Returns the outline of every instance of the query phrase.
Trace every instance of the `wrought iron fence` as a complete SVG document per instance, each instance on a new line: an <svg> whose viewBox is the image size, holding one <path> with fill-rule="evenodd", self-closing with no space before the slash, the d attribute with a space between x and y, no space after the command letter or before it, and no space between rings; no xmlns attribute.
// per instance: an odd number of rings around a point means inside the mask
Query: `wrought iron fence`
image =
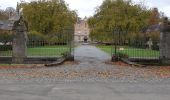
<svg viewBox="0 0 170 100"><path fill-rule="evenodd" d="M6 32L2 32L1 34L0 32L0 56L12 56L12 34L10 34Z"/></svg>
<svg viewBox="0 0 170 100"><path fill-rule="evenodd" d="M10 44L5 44L2 40L0 43L0 56L12 56L12 45Z"/></svg>
<svg viewBox="0 0 170 100"><path fill-rule="evenodd" d="M73 55L74 49L73 40L74 30L71 28L66 28L68 29L63 29L62 33L53 34L49 35L44 35L36 33L28 33L27 50L27 57L60 57L67 54L72 55ZM2 38L2 35L0 41L0 56L3 57L12 57L12 38L8 39L6 38ZM12 33L11 35L8 37L12 37Z"/></svg>
<svg viewBox="0 0 170 100"><path fill-rule="evenodd" d="M119 45L121 44L114 44L112 51L113 56L114 55L117 55L121 57L136 58L146 59L159 58L160 54L159 53L159 42L157 41L153 41L153 45L151 46L148 45L147 42L138 42L130 43L126 43Z"/></svg>
<svg viewBox="0 0 170 100"><path fill-rule="evenodd" d="M151 33L135 32L135 35L137 34L137 36L134 36L132 35L134 34L126 31L119 30L115 30L113 33L113 44L111 52L112 56L118 57L121 58L127 58L131 59L146 60L159 59L160 55L159 48L160 43L159 39L159 36L157 36L158 38L157 38L147 35Z"/></svg>

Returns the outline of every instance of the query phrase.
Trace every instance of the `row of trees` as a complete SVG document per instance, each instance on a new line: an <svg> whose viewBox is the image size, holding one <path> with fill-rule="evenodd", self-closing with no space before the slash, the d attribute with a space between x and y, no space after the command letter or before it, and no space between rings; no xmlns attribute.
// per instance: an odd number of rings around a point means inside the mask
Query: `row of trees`
<svg viewBox="0 0 170 100"><path fill-rule="evenodd" d="M141 4L135 4L130 0L105 0L102 5L98 7L95 14L90 18L89 18L88 22L91 29L91 33L90 35L92 39L98 41L109 42L113 41L113 32L116 31L123 31L119 34L119 38L121 38L125 41L131 39L136 39L141 37L145 35L144 34L140 33L150 25L148 24L154 24L159 22L151 17L152 16L154 17L155 13L153 14L152 14L152 10L146 8L145 5ZM118 34L117 32L116 36Z"/></svg>

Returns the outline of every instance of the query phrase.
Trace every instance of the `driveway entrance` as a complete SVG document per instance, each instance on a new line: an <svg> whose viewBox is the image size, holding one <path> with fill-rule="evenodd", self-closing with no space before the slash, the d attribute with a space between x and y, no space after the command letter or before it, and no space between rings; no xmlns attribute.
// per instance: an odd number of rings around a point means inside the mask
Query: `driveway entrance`
<svg viewBox="0 0 170 100"><path fill-rule="evenodd" d="M98 61L103 61L110 60L111 59L110 55L101 50L94 46L88 45L83 45L78 47L75 49L75 53L74 56L75 54L75 59L81 61L81 62L85 61L89 61L93 59L93 60Z"/></svg>

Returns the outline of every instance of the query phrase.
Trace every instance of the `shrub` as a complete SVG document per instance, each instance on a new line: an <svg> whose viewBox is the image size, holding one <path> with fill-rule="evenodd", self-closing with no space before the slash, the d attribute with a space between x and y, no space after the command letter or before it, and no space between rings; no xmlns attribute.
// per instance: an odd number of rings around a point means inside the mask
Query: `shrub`
<svg viewBox="0 0 170 100"><path fill-rule="evenodd" d="M0 45L0 51L5 51L12 50L12 45Z"/></svg>
<svg viewBox="0 0 170 100"><path fill-rule="evenodd" d="M12 50L12 34L11 34L8 32L1 32L0 35L0 51L5 51Z"/></svg>
<svg viewBox="0 0 170 100"><path fill-rule="evenodd" d="M44 46L46 43L46 36L42 34L35 31L32 31L28 33L28 46L35 47L40 46Z"/></svg>
<svg viewBox="0 0 170 100"><path fill-rule="evenodd" d="M11 34L8 32L1 32L0 35L0 42L5 44L11 42L12 40L12 34Z"/></svg>
<svg viewBox="0 0 170 100"><path fill-rule="evenodd" d="M64 34L61 34L57 35L59 34L55 35L56 34L50 35L48 37L48 43L51 45L67 45L68 40L68 36L67 36L63 33Z"/></svg>
<svg viewBox="0 0 170 100"><path fill-rule="evenodd" d="M124 53L118 52L117 54L119 58L128 58L129 56L128 55Z"/></svg>

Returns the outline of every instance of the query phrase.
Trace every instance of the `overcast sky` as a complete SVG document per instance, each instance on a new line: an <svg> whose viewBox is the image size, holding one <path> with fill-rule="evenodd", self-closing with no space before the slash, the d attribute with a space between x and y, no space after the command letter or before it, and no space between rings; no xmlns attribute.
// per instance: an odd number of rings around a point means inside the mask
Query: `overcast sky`
<svg viewBox="0 0 170 100"><path fill-rule="evenodd" d="M100 5L102 5L100 4L104 1L102 0L65 0L68 5L69 3L69 7L73 10L77 10L79 15L79 16L83 18L85 16L92 16L94 13L96 7ZM165 12L165 13L169 18L170 16L170 0L133 0L134 2L145 1L145 4L149 7L156 7L160 10L159 11ZM0 8L2 9L6 9L4 8L11 6L9 7L14 7L15 9L16 4L21 0L0 0ZM32 1L30 0L24 0L27 1Z"/></svg>

